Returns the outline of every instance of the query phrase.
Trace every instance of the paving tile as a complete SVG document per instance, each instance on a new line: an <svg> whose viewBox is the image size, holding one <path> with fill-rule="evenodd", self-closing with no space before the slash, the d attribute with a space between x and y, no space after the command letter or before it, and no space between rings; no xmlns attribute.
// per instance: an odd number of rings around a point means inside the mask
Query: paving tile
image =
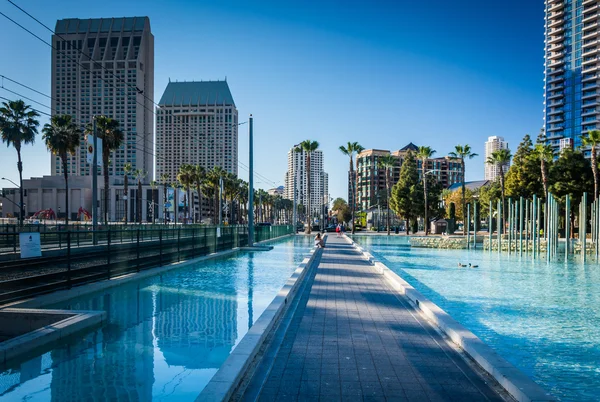
<svg viewBox="0 0 600 402"><path fill-rule="evenodd" d="M309 283L299 296L300 300L259 398L259 400L346 401L425 401L476 400L503 400L485 382L441 337L426 320L414 313L409 303L397 295L363 257L342 238L329 237L318 267L307 279Z"/></svg>

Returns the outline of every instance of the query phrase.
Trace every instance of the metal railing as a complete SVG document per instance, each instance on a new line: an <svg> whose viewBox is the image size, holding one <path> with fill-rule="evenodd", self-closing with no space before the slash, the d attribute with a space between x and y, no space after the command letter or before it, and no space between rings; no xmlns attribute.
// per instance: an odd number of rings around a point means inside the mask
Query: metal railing
<svg viewBox="0 0 600 402"><path fill-rule="evenodd" d="M94 232L88 231L67 231L41 232L42 257L21 259L18 241L19 233L0 233L0 243L6 247L0 249L0 302L6 302L56 290L69 288L75 285L101 280L171 263L187 260L218 252L248 245L248 226L202 226L181 225L174 227L143 228L138 226L124 230L110 228ZM272 239L294 233L291 225L283 226L256 226L254 242Z"/></svg>

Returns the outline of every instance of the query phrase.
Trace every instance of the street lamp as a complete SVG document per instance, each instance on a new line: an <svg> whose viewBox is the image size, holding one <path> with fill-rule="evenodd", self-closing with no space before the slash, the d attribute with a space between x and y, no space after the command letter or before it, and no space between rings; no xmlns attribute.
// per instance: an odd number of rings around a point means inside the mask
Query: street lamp
<svg viewBox="0 0 600 402"><path fill-rule="evenodd" d="M20 189L20 186L13 181L7 178L3 177L0 179L8 181L14 185L18 188Z"/></svg>

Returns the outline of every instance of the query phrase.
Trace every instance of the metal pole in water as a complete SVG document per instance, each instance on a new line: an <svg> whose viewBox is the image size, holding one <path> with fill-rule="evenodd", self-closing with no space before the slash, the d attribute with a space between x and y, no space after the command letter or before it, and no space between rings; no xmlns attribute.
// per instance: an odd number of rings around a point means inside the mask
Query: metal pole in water
<svg viewBox="0 0 600 402"><path fill-rule="evenodd" d="M508 252L509 256L511 254L512 238L512 230L513 220L514 206L510 197L508 200Z"/></svg>
<svg viewBox="0 0 600 402"><path fill-rule="evenodd" d="M500 198L497 202L497 237L498 253L502 252L501 251L501 222L502 208L501 201Z"/></svg>
<svg viewBox="0 0 600 402"><path fill-rule="evenodd" d="M525 222L524 226L525 234L525 252L527 253L529 250L529 222L530 215L529 217L530 211L530 202L529 200L525 200Z"/></svg>
<svg viewBox="0 0 600 402"><path fill-rule="evenodd" d="M583 193L583 200L581 201L582 215L583 219L582 220L579 224L579 226L583 226L582 232L583 234L583 241L581 244L581 254L583 258L583 262L585 262L586 252L585 245L586 247L587 229L587 193Z"/></svg>
<svg viewBox="0 0 600 402"><path fill-rule="evenodd" d="M535 259L536 251L536 233L537 229L536 225L537 211L536 212L537 196L533 194L532 209L532 215L531 220L532 228L531 232L532 236L532 254Z"/></svg>
<svg viewBox="0 0 600 402"><path fill-rule="evenodd" d="M489 246L489 250L491 253L492 249L492 243L493 223L492 205L492 201L490 199L489 204L489 218L488 216L489 224L488 230Z"/></svg>
<svg viewBox="0 0 600 402"><path fill-rule="evenodd" d="M537 243L537 247L536 251L539 257L541 247L540 244L540 239L541 215L542 211L541 200L538 197L536 206L537 212L536 233Z"/></svg>
<svg viewBox="0 0 600 402"><path fill-rule="evenodd" d="M545 213L544 222L545 220L544 232L546 240L546 245L547 251L546 249L547 258L549 261L551 251L550 238L549 233L550 235L550 213L549 213L551 202L551 196L549 193L548 195L545 206Z"/></svg>
<svg viewBox="0 0 600 402"><path fill-rule="evenodd" d="M467 249L471 248L470 247L470 209L471 205L469 203L467 206L467 220L466 224L467 242Z"/></svg>
<svg viewBox="0 0 600 402"><path fill-rule="evenodd" d="M477 228L478 224L477 219L477 207L476 200L474 200L473 203L473 212L474 216L473 221L474 228L473 243L473 249L476 249L476 244Z"/></svg>
<svg viewBox="0 0 600 402"><path fill-rule="evenodd" d="M570 196L566 194L565 201L565 259L567 259L570 251Z"/></svg>
<svg viewBox="0 0 600 402"><path fill-rule="evenodd" d="M523 209L523 197L520 197L519 204L519 214L518 223L519 243L519 256L522 256L523 236L522 238L523 232L523 216L524 218Z"/></svg>

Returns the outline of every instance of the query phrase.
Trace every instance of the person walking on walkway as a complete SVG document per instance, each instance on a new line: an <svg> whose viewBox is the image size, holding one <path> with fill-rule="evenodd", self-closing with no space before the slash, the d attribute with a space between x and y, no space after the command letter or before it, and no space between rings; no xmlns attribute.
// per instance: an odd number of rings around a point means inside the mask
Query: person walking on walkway
<svg viewBox="0 0 600 402"><path fill-rule="evenodd" d="M336 228L337 237L341 237L341 225L339 222Z"/></svg>

